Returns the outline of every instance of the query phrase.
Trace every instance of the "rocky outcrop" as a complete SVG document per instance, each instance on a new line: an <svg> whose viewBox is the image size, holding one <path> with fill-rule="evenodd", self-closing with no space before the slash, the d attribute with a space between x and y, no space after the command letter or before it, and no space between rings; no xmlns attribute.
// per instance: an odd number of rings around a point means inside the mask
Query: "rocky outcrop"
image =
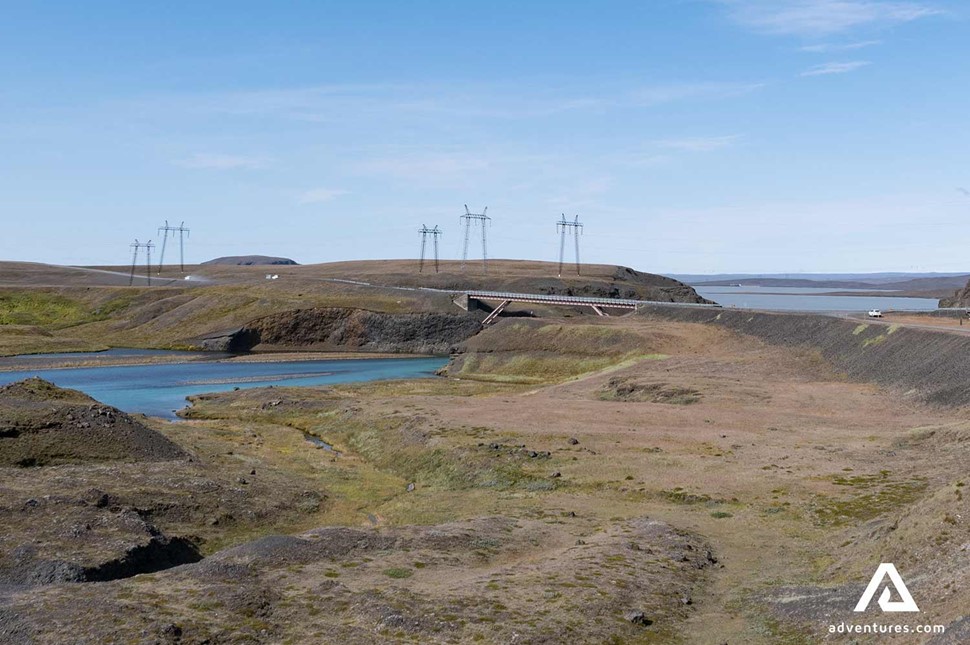
<svg viewBox="0 0 970 645"><path fill-rule="evenodd" d="M245 328L241 327L235 329L217 332L195 341L203 351L234 353L242 353L250 351L259 341L252 333Z"/></svg>
<svg viewBox="0 0 970 645"><path fill-rule="evenodd" d="M206 349L225 351L247 351L257 346L279 348L300 348L320 350L434 354L449 354L456 345L479 332L481 328L480 320L473 315L436 313L392 314L345 308L312 308L282 312L254 320L240 329L207 339L202 343Z"/></svg>
<svg viewBox="0 0 970 645"><path fill-rule="evenodd" d="M110 497L102 494L100 499L79 499L49 496L0 507L0 518L19 529L24 523L33 526L32 532L17 530L0 538L3 549L0 553L0 586L30 587L70 582L94 582L120 579L200 561L202 557L196 545L186 538L168 536L141 517L135 509L110 504Z"/></svg>
<svg viewBox="0 0 970 645"><path fill-rule="evenodd" d="M187 454L177 445L159 433L141 424L128 415L112 407L101 404L80 392L64 389L38 378L32 378L0 388L0 466L34 467L73 463L112 461L161 461L187 458Z"/></svg>
<svg viewBox="0 0 970 645"><path fill-rule="evenodd" d="M940 300L939 305L942 308L970 307L970 281L962 289L955 291L953 296L949 298L944 298Z"/></svg>

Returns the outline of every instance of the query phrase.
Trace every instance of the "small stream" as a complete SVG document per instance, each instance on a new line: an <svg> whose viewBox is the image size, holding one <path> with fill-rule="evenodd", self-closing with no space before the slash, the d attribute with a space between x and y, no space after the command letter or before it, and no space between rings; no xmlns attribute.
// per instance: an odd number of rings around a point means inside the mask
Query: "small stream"
<svg viewBox="0 0 970 645"><path fill-rule="evenodd" d="M303 432L303 435L306 441L307 441L316 447L338 455L341 453L334 449L332 445L319 438L309 433Z"/></svg>

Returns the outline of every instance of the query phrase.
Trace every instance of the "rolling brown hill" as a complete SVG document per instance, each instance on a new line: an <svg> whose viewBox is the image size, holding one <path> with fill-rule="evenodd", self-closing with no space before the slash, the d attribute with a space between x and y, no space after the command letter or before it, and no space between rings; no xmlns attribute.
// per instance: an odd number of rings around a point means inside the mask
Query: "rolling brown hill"
<svg viewBox="0 0 970 645"><path fill-rule="evenodd" d="M612 265L583 265L581 275L557 277L555 263L501 260L489 261L489 275L482 274L480 265L469 264L463 274L459 262L442 262L438 274L427 263L422 274L415 260L391 260L272 266L273 279L267 280L267 266L194 265L181 272L166 266L149 288L146 277L127 287L129 267L64 267L30 263L0 263L0 354L103 349L109 347L183 348L201 346L206 338L221 337L258 319L311 309L352 309L384 314L463 314L452 302L452 291L468 289L631 298L672 302L704 302L691 287L672 279ZM530 310L539 315L582 314L534 307Z"/></svg>

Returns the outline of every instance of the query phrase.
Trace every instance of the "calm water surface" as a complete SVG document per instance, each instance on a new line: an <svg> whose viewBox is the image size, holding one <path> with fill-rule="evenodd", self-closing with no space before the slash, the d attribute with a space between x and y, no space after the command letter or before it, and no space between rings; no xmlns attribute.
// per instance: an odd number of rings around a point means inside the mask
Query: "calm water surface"
<svg viewBox="0 0 970 645"><path fill-rule="evenodd" d="M866 296L829 296L820 294L849 290L825 288L770 287L744 286L740 287L695 287L697 293L726 307L731 307L787 311L828 312L865 312L871 309L906 311L930 311L938 308L938 301L934 299L901 297L892 295L892 291L887 291L886 295Z"/></svg>
<svg viewBox="0 0 970 645"><path fill-rule="evenodd" d="M378 380L412 378L429 376L446 364L448 358L431 358L303 360L282 362L237 362L203 361L175 364L90 367L67 369L39 369L0 373L0 385L36 376L66 388L77 389L102 402L130 413L140 413L167 418L175 418L175 411L186 406L185 397L198 394L272 385L289 386L310 386ZM52 355L56 358L71 359L91 358L90 353ZM171 355L175 352L153 351L151 355ZM144 353L143 350L116 350L113 355L123 351Z"/></svg>

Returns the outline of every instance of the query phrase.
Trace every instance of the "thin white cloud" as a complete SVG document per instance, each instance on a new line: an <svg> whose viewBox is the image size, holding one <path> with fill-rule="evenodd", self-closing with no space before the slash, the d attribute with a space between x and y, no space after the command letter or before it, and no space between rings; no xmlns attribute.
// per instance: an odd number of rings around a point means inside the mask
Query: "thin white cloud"
<svg viewBox="0 0 970 645"><path fill-rule="evenodd" d="M908 1L860 0L715 0L729 8L732 18L740 24L759 32L768 34L813 37L831 35L866 26L892 26L943 13L940 9L924 2Z"/></svg>
<svg viewBox="0 0 970 645"><path fill-rule="evenodd" d="M489 159L480 155L451 153L421 152L372 158L356 164L356 169L364 174L386 175L400 180L422 180L433 178L446 181L470 176L487 171L490 165Z"/></svg>
<svg viewBox="0 0 970 645"><path fill-rule="evenodd" d="M869 40L865 41L842 43L822 43L801 47L800 51L811 53L836 53L840 52L853 51L882 44L881 40Z"/></svg>
<svg viewBox="0 0 970 645"><path fill-rule="evenodd" d="M759 82L694 81L640 84L628 81L596 81L564 87L546 87L541 80L533 83L495 84L466 84L459 89L446 85L433 84L397 85L345 85L275 89L152 97L135 105L142 110L148 101L152 110L161 109L168 113L213 114L238 119L278 119L310 123L342 125L351 120L383 121L391 114L395 122L418 126L471 121L477 127L482 119L511 120L541 119L562 114L604 113L612 110L643 107L655 107L677 102L719 100L745 95L765 86ZM245 166L244 159L225 155L197 155L182 164L197 167L231 167L234 161Z"/></svg>
<svg viewBox="0 0 970 645"><path fill-rule="evenodd" d="M348 194L348 191L339 189L325 188L316 188L305 191L299 195L297 200L299 204L304 205L329 202L341 196Z"/></svg>
<svg viewBox="0 0 970 645"><path fill-rule="evenodd" d="M265 158L259 157L234 155L201 153L197 153L187 158L177 161L176 164L187 168L198 169L228 170L237 169L257 169L266 167L270 162Z"/></svg>
<svg viewBox="0 0 970 645"><path fill-rule="evenodd" d="M731 98L747 94L763 87L764 83L742 83L708 82L706 83L686 83L659 85L641 88L632 92L632 99L635 104L642 107L647 107L674 102L695 99L699 100Z"/></svg>
<svg viewBox="0 0 970 645"><path fill-rule="evenodd" d="M806 71L802 72L800 76L805 77L842 74L848 73L870 65L871 61L851 61L847 62L835 62L827 63L815 66Z"/></svg>
<svg viewBox="0 0 970 645"><path fill-rule="evenodd" d="M615 184L615 179L608 175L600 175L573 182L559 193L546 199L545 202L558 209L565 209L586 208L599 202L602 195L606 194L612 190Z"/></svg>
<svg viewBox="0 0 970 645"><path fill-rule="evenodd" d="M725 136L699 137L691 137L661 140L656 143L659 147L669 149L690 152L707 152L729 147L742 138L741 135L729 135Z"/></svg>

